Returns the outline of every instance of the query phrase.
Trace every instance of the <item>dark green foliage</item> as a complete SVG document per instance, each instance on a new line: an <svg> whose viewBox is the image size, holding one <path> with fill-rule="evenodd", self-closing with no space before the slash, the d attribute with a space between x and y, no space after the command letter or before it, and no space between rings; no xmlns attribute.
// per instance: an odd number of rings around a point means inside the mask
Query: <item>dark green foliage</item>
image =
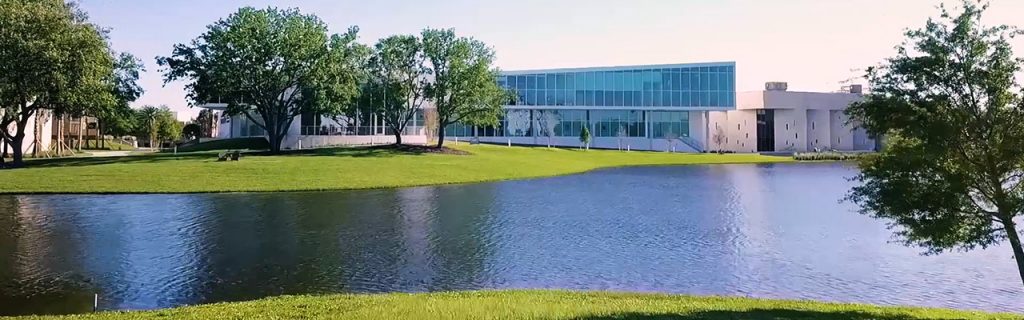
<svg viewBox="0 0 1024 320"><path fill-rule="evenodd" d="M434 80L426 88L427 96L433 103L437 110L439 127L437 147L442 147L445 139L444 128L451 124L458 123L481 126L495 126L501 114L503 105L512 99L512 95L497 84L498 71L493 65L495 59L493 50L483 42L470 38L456 36L453 30L426 29L421 33L428 69Z"/></svg>
<svg viewBox="0 0 1024 320"><path fill-rule="evenodd" d="M866 100L850 107L847 112L871 133L887 135L887 146L878 156L866 157L860 162L861 174L855 178L861 183L851 191L849 199L859 204L863 213L888 221L897 234L906 244L923 247L929 253L990 247L1005 240L1010 243L1024 280L1024 255L1014 220L1024 212L1024 116L1019 83L1015 83L1014 74L1020 71L1022 60L1014 57L1008 39L1020 33L1009 26L986 27L979 22L985 7L965 0L962 13L955 15L943 8L940 20L930 19L924 29L908 31L907 42L898 47L898 55L867 71L873 93Z"/></svg>
<svg viewBox="0 0 1024 320"><path fill-rule="evenodd" d="M175 46L171 57L159 57L157 63L164 67L165 81L187 80L188 97L194 105L209 103L227 103L227 115L244 115L267 131L272 152L280 151L282 140L295 117L303 113L326 115L341 114L346 105L352 104L357 94L366 48L356 42L358 28L352 27L344 34L328 35L328 26L314 15L303 14L295 9L282 10L274 8L260 9L246 7L210 25L207 31L189 44L179 44Z"/></svg>
<svg viewBox="0 0 1024 320"><path fill-rule="evenodd" d="M87 16L73 3L67 3L62 0L24 0L20 1L0 1L0 129L0 138L10 144L13 150L14 166L21 166L23 162L22 148L29 120L33 118L39 110L48 109L57 114L81 115L113 104L117 98L112 93L127 88L113 89L111 80L115 62L105 37L105 32L87 20Z"/></svg>
<svg viewBox="0 0 1024 320"><path fill-rule="evenodd" d="M425 92L427 81L428 70L425 65L422 42L416 36L408 35L397 35L381 39L376 45L368 67L368 80L363 93L374 113L379 114L396 138L396 144L402 144L401 134L416 113L421 110L426 98Z"/></svg>
<svg viewBox="0 0 1024 320"><path fill-rule="evenodd" d="M198 124L193 122L185 125L182 127L181 132L182 137L187 140L191 140L196 139L202 137L203 133L202 127Z"/></svg>
<svg viewBox="0 0 1024 320"><path fill-rule="evenodd" d="M589 128L589 126L583 126L580 135L579 139L581 143L584 147L589 149L589 145L591 142L591 134Z"/></svg>

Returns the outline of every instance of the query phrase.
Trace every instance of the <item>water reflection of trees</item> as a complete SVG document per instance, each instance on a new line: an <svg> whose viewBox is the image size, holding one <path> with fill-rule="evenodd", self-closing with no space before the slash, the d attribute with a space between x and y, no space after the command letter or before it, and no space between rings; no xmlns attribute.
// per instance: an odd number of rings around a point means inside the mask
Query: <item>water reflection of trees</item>
<svg viewBox="0 0 1024 320"><path fill-rule="evenodd" d="M57 221L53 211L45 204L46 198L38 198L34 201L22 196L0 196L0 316L26 314L62 314L83 312L91 309L91 293L94 289L80 268L77 260L79 249L78 242L74 241L58 226L53 226ZM74 220L73 216L67 218Z"/></svg>
<svg viewBox="0 0 1024 320"><path fill-rule="evenodd" d="M481 219L487 212L488 189L478 191L476 187L430 187L410 189L320 193L301 193L262 195L222 195L212 201L216 218L209 220L202 235L201 289L195 291L204 293L199 302L252 299L270 295L343 292L417 291L472 287L482 273L485 255Z"/></svg>

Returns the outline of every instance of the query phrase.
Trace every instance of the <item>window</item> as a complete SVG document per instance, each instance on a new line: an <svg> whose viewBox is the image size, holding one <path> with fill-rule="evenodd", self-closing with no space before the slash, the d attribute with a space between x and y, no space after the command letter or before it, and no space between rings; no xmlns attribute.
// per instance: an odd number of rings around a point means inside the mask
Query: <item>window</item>
<svg viewBox="0 0 1024 320"><path fill-rule="evenodd" d="M531 110L508 110L505 119L505 128L506 130L505 135L511 137L523 137L532 135L532 131Z"/></svg>
<svg viewBox="0 0 1024 320"><path fill-rule="evenodd" d="M599 111L591 111L590 118L593 129L593 133L595 137L645 137L643 114L641 111L607 111L601 110Z"/></svg>
<svg viewBox="0 0 1024 320"><path fill-rule="evenodd" d="M652 138L659 139L671 139L689 136L689 112L650 112Z"/></svg>
<svg viewBox="0 0 1024 320"><path fill-rule="evenodd" d="M533 110L533 126L538 129L534 131L538 137L546 137L550 134L553 137L578 137L582 131L583 126L586 125L587 111L583 110Z"/></svg>

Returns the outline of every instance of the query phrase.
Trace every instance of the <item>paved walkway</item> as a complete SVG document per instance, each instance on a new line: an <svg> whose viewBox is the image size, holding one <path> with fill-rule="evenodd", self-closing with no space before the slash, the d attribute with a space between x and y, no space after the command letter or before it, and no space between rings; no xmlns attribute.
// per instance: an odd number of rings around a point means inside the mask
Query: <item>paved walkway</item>
<svg viewBox="0 0 1024 320"><path fill-rule="evenodd" d="M87 157L120 157L132 155L132 151L90 151L88 155L81 155Z"/></svg>

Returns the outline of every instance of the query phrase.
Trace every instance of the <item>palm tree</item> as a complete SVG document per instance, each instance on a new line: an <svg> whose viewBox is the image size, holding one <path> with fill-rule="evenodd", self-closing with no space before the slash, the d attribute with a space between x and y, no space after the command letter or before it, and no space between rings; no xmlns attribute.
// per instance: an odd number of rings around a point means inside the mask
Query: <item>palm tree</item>
<svg viewBox="0 0 1024 320"><path fill-rule="evenodd" d="M159 108L152 106L145 106L138 110L137 115L138 122L140 125L140 129L146 131L140 131L141 135L145 135L149 141L149 146L152 148L155 144L155 140L158 134L159 125L158 118L161 111Z"/></svg>

